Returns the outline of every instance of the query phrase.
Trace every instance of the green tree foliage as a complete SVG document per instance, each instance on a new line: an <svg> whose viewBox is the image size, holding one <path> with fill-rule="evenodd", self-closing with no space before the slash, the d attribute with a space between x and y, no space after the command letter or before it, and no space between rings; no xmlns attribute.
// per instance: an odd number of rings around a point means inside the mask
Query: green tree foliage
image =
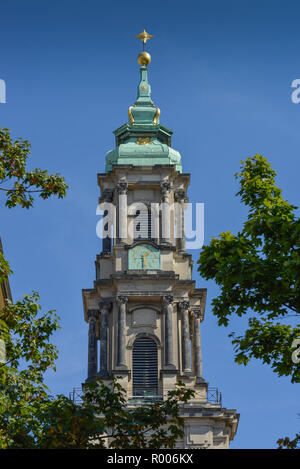
<svg viewBox="0 0 300 469"><path fill-rule="evenodd" d="M177 439L183 437L183 429L184 423L179 414L179 401L186 402L194 392L179 385L177 389L170 392L168 398L164 401L145 406L129 407L126 402L125 391L115 378L110 387L99 381L87 384L85 390L81 404L77 404L64 396L58 396L54 399L39 407L39 413L41 424L35 436L35 447L39 448L92 449L112 448L117 449L174 448Z"/></svg>
<svg viewBox="0 0 300 469"><path fill-rule="evenodd" d="M59 328L58 319L53 310L41 315L39 303L39 297L36 292L31 296L27 295L21 300L13 304L10 300L0 312L0 448L11 447L30 447L33 429L36 422L32 409L48 398L47 389L44 383L44 373L50 368L55 369L55 360L57 356L57 350L49 341L49 337ZM34 200L34 195L38 195L45 200L54 194L60 198L65 196L67 188L66 180L58 174L49 175L47 171L39 169L27 171L27 164L29 159L31 146L28 141L20 139L13 140L8 129L0 128L0 190L5 198L5 205L9 208L20 206L27 209L33 206ZM0 250L0 282L6 281L11 273L8 262Z"/></svg>
<svg viewBox="0 0 300 469"><path fill-rule="evenodd" d="M300 364L292 359L296 338L300 338L300 324L290 317L299 318L300 308L300 221L295 214L296 207L284 200L280 190L275 183L275 172L265 158L258 154L241 162L241 172L235 175L241 185L238 194L242 201L250 210L242 230L235 235L228 231L220 234L219 238L213 238L208 246L204 246L198 261L200 275L206 279L214 279L220 288L220 295L212 301L213 312L218 319L218 324L228 326L231 315L243 316L248 314L248 326L243 336L238 336L234 333L230 334L235 352L235 361L239 364L247 364L252 357L258 359L271 366L274 372L281 376L290 376L292 383L300 381Z"/></svg>
<svg viewBox="0 0 300 469"><path fill-rule="evenodd" d="M49 175L47 171L38 168L31 171L27 170L26 166L30 153L31 145L27 140L19 139L14 141L11 137L9 129L4 128L0 128L0 189L4 194L6 198L6 206L10 208L14 207L18 205L27 209L33 205L34 200L33 193L37 194L44 199L46 199L53 195L57 195L60 199L66 195L67 186L63 177L58 174ZM5 187L7 183L11 187Z"/></svg>
<svg viewBox="0 0 300 469"><path fill-rule="evenodd" d="M288 437L283 438L278 440L277 443L279 445L278 449L300 449L300 433L297 433L295 437L296 438L291 439Z"/></svg>
<svg viewBox="0 0 300 469"><path fill-rule="evenodd" d="M0 251L0 283L5 281L6 279L7 281L8 276L11 272L10 270L8 261L5 258L1 250Z"/></svg>
<svg viewBox="0 0 300 469"><path fill-rule="evenodd" d="M50 336L59 328L58 319L53 311L41 314L41 308L38 303L39 297L35 292L32 296L25 296L23 300L18 301L14 304L8 301L6 306L0 312L0 337L5 344L5 354L2 353L0 364L0 448L21 448L32 447L33 432L37 431L39 422L36 416L36 409L48 400L48 390L44 383L44 373L51 368L55 370L55 360L57 356L57 349L49 341Z"/></svg>
<svg viewBox="0 0 300 469"><path fill-rule="evenodd" d="M13 140L8 129L4 128L0 128L0 190L5 198L5 205L9 208L20 206L28 209L33 206L34 200L34 195L39 195L43 199L47 199L53 195L63 198L66 194L66 191L68 187L63 177L58 174L49 175L47 171L37 168L31 171L27 171L27 165L31 150L30 142L21 138ZM0 249L0 282L7 280L8 276L11 272L8 263Z"/></svg>

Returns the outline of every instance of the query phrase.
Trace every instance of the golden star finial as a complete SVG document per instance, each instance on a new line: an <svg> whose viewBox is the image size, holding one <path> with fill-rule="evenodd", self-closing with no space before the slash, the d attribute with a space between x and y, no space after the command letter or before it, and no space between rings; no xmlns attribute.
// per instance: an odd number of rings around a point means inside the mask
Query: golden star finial
<svg viewBox="0 0 300 469"><path fill-rule="evenodd" d="M153 37L153 35L151 35L148 33L147 33L145 29L140 33L134 37L139 39L144 43L142 44L146 44L146 43L149 39Z"/></svg>

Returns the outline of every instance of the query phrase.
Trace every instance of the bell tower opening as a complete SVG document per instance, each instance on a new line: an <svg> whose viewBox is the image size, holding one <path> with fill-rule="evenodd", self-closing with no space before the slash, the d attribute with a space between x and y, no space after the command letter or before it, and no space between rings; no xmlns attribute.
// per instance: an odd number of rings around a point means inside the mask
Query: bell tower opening
<svg viewBox="0 0 300 469"><path fill-rule="evenodd" d="M132 359L133 363L133 397L145 397L156 396L158 391L158 359L157 346L153 339L145 337L141 337L136 339L133 345L133 355Z"/></svg>
<svg viewBox="0 0 300 469"><path fill-rule="evenodd" d="M145 239L151 239L152 237L151 222L151 210L146 207L140 209L136 211L136 214L134 218L134 240Z"/></svg>

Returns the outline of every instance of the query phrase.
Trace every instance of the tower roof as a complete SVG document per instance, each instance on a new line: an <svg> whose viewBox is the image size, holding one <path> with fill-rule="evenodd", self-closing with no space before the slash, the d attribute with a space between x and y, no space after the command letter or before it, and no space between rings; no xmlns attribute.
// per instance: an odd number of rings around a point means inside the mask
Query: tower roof
<svg viewBox="0 0 300 469"><path fill-rule="evenodd" d="M182 172L181 157L180 153L171 147L171 141L172 131L160 123L160 109L153 102L151 98L151 88L148 78L148 66L151 60L151 55L144 50L138 55L138 61L140 65L140 79L136 101L128 110L128 122L113 132L116 138L116 148L108 152L106 156L106 172L111 171L113 166L122 164L138 166L153 165L175 165L177 171ZM144 45L151 36L144 30L138 37L142 40Z"/></svg>

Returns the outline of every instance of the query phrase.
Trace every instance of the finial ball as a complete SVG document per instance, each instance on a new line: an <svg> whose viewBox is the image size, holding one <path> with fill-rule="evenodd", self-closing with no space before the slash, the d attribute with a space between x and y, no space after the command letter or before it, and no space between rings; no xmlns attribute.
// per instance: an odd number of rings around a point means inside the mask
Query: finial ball
<svg viewBox="0 0 300 469"><path fill-rule="evenodd" d="M143 51L138 55L137 60L139 64L139 65L144 66L148 66L150 64L151 60L151 56L148 52L144 51Z"/></svg>

